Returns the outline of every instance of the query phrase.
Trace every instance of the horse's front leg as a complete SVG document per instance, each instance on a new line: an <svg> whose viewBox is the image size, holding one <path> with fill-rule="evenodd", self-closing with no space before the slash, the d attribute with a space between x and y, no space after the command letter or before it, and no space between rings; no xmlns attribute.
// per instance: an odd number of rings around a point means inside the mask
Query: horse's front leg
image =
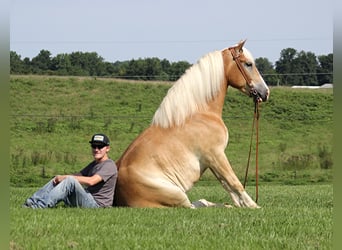
<svg viewBox="0 0 342 250"><path fill-rule="evenodd" d="M233 201L235 206L241 207L260 208L247 193L243 187L240 181L237 177L224 153L219 154L212 160L210 168L213 173L220 182L225 189L230 195Z"/></svg>

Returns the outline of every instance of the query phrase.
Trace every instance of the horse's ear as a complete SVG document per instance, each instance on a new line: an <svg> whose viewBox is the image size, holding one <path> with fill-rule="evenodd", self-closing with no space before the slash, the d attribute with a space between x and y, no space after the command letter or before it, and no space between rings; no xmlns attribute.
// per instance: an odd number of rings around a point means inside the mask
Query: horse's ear
<svg viewBox="0 0 342 250"><path fill-rule="evenodd" d="M237 48L238 51L241 52L242 52L242 49L246 41L246 39L242 40L238 43Z"/></svg>

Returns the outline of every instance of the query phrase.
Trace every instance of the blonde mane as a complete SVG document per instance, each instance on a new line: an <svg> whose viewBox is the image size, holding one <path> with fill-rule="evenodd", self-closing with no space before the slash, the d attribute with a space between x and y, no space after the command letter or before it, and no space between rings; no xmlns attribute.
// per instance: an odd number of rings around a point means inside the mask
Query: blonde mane
<svg viewBox="0 0 342 250"><path fill-rule="evenodd" d="M181 78L177 80L167 93L159 107L155 113L151 124L165 128L173 126L179 126L183 124L186 118L190 116L199 110L205 110L207 107L207 103L214 98L220 89L224 74L224 68L222 55L221 51L215 51L204 56L195 64L186 71Z"/></svg>

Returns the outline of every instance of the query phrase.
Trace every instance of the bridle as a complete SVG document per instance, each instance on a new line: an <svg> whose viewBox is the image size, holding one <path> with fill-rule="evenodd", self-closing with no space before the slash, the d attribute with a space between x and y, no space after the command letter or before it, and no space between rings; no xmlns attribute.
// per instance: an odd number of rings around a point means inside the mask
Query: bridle
<svg viewBox="0 0 342 250"><path fill-rule="evenodd" d="M242 75L246 81L249 87L249 94L254 100L256 103L258 100L258 94L252 83L252 80L249 75L246 71L242 64L240 59L241 53L236 53L236 47L232 47L228 48L231 53L232 57L236 64Z"/></svg>
<svg viewBox="0 0 342 250"><path fill-rule="evenodd" d="M243 183L244 188L246 187L248 172L250 160L252 145L253 136L254 132L254 126L256 130L256 160L255 158L256 164L256 196L255 200L258 201L258 155L259 133L259 102L258 100L259 96L257 92L252 83L252 80L249 75L246 71L242 64L240 60L240 53L236 53L236 47L231 47L229 48L228 48L237 66L247 83L249 87L249 94L252 98L253 96L255 106L254 107L254 116L253 120L251 137L250 142L249 152L247 165L245 174L244 185Z"/></svg>

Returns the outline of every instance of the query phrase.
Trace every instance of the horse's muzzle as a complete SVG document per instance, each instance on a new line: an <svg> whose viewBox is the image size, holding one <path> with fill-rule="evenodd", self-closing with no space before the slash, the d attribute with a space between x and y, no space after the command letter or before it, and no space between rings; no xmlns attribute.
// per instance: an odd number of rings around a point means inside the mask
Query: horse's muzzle
<svg viewBox="0 0 342 250"><path fill-rule="evenodd" d="M259 91L255 88L251 88L250 91L250 96L253 97L254 101L254 102L258 102L259 103L263 101L267 101L269 96L269 90L268 88L263 91Z"/></svg>

